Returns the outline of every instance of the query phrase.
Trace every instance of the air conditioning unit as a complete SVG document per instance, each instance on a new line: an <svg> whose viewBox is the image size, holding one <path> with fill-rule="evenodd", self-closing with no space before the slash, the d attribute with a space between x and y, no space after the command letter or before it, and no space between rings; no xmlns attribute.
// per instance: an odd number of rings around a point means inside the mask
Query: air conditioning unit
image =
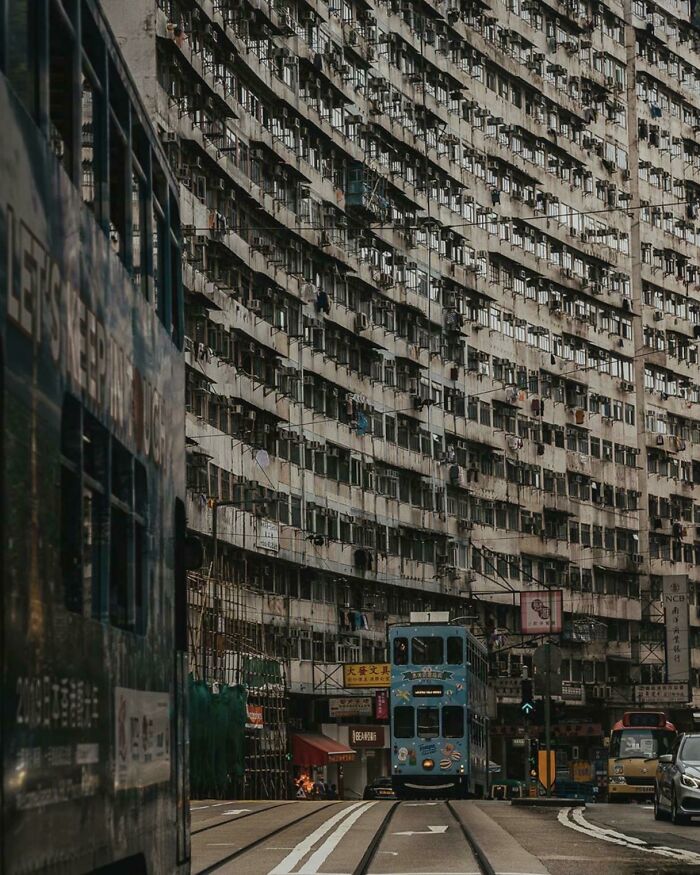
<svg viewBox="0 0 700 875"><path fill-rule="evenodd" d="M357 313L355 320L355 328L356 332L359 332L367 330L369 326L369 320L367 314L363 313Z"/></svg>
<svg viewBox="0 0 700 875"><path fill-rule="evenodd" d="M631 554L631 560L633 564L640 565L643 563L643 555L638 553L633 553L635 554Z"/></svg>

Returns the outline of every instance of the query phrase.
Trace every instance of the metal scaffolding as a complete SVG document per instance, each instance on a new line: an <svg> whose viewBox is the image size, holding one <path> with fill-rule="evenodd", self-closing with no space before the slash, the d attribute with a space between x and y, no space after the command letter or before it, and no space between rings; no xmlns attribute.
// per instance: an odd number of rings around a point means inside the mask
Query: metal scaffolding
<svg viewBox="0 0 700 875"><path fill-rule="evenodd" d="M287 683L284 663L265 652L262 623L253 616L248 595L252 592L238 580L225 580L212 574L190 573L188 583L188 639L191 671L195 680L204 681L215 692L223 685L244 687L246 692L247 716L241 776L232 778L231 795L239 798L258 799L285 798L287 790Z"/></svg>

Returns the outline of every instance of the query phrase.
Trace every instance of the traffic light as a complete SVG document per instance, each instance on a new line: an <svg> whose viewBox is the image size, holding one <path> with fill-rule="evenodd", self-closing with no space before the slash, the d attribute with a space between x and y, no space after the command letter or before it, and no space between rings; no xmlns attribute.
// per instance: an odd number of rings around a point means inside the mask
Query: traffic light
<svg viewBox="0 0 700 875"><path fill-rule="evenodd" d="M529 765L529 772L531 777L536 778L538 774L538 763L539 741L536 739L531 739L530 742Z"/></svg>
<svg viewBox="0 0 700 875"><path fill-rule="evenodd" d="M531 715L535 707L535 704L533 698L533 685L531 680L527 679L523 679L521 682L521 700L520 709L522 714L527 717Z"/></svg>

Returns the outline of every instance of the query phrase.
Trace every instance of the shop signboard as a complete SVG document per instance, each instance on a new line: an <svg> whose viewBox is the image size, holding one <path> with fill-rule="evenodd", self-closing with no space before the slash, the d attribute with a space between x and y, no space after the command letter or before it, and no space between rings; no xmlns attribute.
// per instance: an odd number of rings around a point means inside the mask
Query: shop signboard
<svg viewBox="0 0 700 875"><path fill-rule="evenodd" d="M635 686L635 695L637 703L642 704L662 704L685 703L689 701L689 693L688 684L684 682L678 683L650 684L643 684Z"/></svg>
<svg viewBox="0 0 700 875"><path fill-rule="evenodd" d="M332 718L355 717L372 717L372 698L368 696L360 697L334 697L329 699L329 716Z"/></svg>
<svg viewBox="0 0 700 875"><path fill-rule="evenodd" d="M562 617L563 591L559 589L553 590L523 591L520 597L521 613L521 633L526 634L556 634L562 632Z"/></svg>
<svg viewBox="0 0 700 875"><path fill-rule="evenodd" d="M343 686L347 689L357 689L388 688L390 684L390 665L386 663L345 663L343 667Z"/></svg>
<svg viewBox="0 0 700 875"><path fill-rule="evenodd" d="M262 730L264 725L263 712L263 706L248 703L246 707L247 709L247 715L246 728L249 729Z"/></svg>
<svg viewBox="0 0 700 875"><path fill-rule="evenodd" d="M277 523L271 520L260 518L257 521L257 530L256 547L275 553L279 552L279 527Z"/></svg>
<svg viewBox="0 0 700 875"><path fill-rule="evenodd" d="M665 575L663 579L662 601L664 606L666 635L666 663L667 681L671 683L682 683L688 686L690 677L689 618L688 575Z"/></svg>
<svg viewBox="0 0 700 875"><path fill-rule="evenodd" d="M389 720L389 700L388 691L384 690L380 690L375 693L375 718L378 720Z"/></svg>
<svg viewBox="0 0 700 875"><path fill-rule="evenodd" d="M349 745L353 748L383 748L385 741L385 730L384 726L349 726Z"/></svg>

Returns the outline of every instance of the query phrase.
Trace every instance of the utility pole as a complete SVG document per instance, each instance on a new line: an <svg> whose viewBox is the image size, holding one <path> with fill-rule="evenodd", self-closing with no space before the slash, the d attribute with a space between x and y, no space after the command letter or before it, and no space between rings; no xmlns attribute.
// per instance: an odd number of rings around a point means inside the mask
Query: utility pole
<svg viewBox="0 0 700 875"><path fill-rule="evenodd" d="M549 640L545 646L545 686L544 707L545 729L546 767L545 769L546 783L546 797L551 796L551 704L551 639L553 624L553 606L552 589L550 585L548 589L549 627Z"/></svg>

